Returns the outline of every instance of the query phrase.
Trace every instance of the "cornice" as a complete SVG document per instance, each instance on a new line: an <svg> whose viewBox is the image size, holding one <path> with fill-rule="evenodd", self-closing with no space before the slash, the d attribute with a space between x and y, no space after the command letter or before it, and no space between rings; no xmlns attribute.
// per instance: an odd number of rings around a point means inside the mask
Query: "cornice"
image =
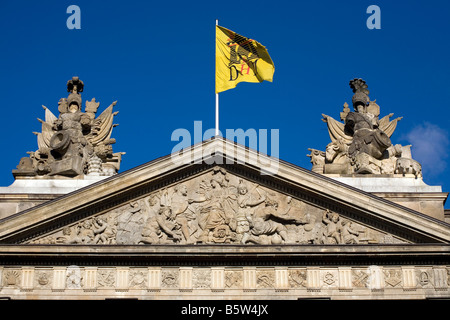
<svg viewBox="0 0 450 320"><path fill-rule="evenodd" d="M417 245L408 245L256 245L252 246L238 245L138 245L128 246L120 245L108 246L102 245L0 245L0 264L5 266L22 265L41 265L45 266L56 265L101 266L194 266L289 266L296 267L317 266L333 266L404 265L450 265L450 245L435 244Z"/></svg>

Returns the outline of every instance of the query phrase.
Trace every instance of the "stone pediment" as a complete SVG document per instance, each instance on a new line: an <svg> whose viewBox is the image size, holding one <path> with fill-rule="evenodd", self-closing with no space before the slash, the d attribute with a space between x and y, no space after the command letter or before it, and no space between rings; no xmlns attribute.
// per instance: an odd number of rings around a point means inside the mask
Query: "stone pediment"
<svg viewBox="0 0 450 320"><path fill-rule="evenodd" d="M264 244L346 244L379 243L396 243L405 242L398 238L363 225L324 208L315 206L231 173L225 169L217 166L197 176L139 197L105 213L86 218L57 231L29 242L40 244L123 244L127 245L144 244Z"/></svg>
<svg viewBox="0 0 450 320"><path fill-rule="evenodd" d="M324 176L277 160L269 169L263 165L276 160L221 138L215 138L184 150L178 154L164 157L98 182L43 204L0 220L0 243L44 244L101 245L218 244L262 245L279 244L337 244L450 243L450 229L448 224L354 188Z"/></svg>

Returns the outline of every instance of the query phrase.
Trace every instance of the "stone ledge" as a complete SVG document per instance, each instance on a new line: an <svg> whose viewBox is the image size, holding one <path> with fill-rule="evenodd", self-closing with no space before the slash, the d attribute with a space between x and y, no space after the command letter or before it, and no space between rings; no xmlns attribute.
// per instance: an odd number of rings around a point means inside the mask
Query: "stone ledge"
<svg viewBox="0 0 450 320"><path fill-rule="evenodd" d="M438 193L442 192L442 186L429 186L420 178L410 177L399 175L373 176L375 175L350 175L348 176L336 175L334 176L327 176L335 180L367 192L376 192L389 193L393 192L398 193L430 193L428 192Z"/></svg>
<svg viewBox="0 0 450 320"><path fill-rule="evenodd" d="M435 254L442 253L450 256L450 244L444 243L428 243L426 244L367 244L339 245L329 244L325 245L303 244L269 245L244 245L224 244L206 245L208 244L188 245L84 245L27 244L0 244L0 257L2 256L23 254L32 256L41 255L56 255L65 254L74 256L81 255L99 255L104 254L120 256L146 255L153 254L175 255L177 256L183 254L189 256L196 254L200 256L210 255L231 254L246 255L244 254L258 255L258 257L268 256L277 256L285 254L294 255L307 255L314 254L323 255L336 253L347 254L369 253L378 254L410 254L431 253Z"/></svg>
<svg viewBox="0 0 450 320"><path fill-rule="evenodd" d="M219 266L223 265L234 266L250 266L277 265L296 266L300 265L309 266L326 264L333 265L388 265L393 263L410 264L450 264L450 244L424 244L422 245L266 245L187 245L183 246L169 245L136 245L132 246L114 245L94 245L90 246L76 245L0 245L0 264L8 265L12 263L22 265L60 265L75 264L81 266L95 264L101 266L117 265L126 266L134 265L139 266L171 265L176 266Z"/></svg>
<svg viewBox="0 0 450 320"><path fill-rule="evenodd" d="M69 193L90 185L104 179L109 178L109 176L86 176L82 179L16 179L9 187L0 187L0 194L4 194L8 195L13 194L40 194L61 195Z"/></svg>

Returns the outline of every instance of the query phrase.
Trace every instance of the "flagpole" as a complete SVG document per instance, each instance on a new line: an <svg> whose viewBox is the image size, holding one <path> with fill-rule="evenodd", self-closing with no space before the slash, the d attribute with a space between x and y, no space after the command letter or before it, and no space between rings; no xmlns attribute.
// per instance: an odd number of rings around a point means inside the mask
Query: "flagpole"
<svg viewBox="0 0 450 320"><path fill-rule="evenodd" d="M215 106L215 135L216 137L219 136L219 95L220 94L216 93ZM218 26L218 19L216 19L216 26ZM217 72L217 65L216 68L215 72ZM217 52L216 53L216 58L217 56ZM218 39L214 40L217 41L217 40ZM217 50L217 46L216 49ZM215 36L216 38L216 35ZM216 62L217 64L217 61Z"/></svg>

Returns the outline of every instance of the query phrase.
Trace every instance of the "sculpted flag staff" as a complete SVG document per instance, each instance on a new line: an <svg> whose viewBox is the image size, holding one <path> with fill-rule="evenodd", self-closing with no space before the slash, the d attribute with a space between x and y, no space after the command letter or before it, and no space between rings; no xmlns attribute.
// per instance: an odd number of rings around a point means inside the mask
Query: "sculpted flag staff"
<svg viewBox="0 0 450 320"><path fill-rule="evenodd" d="M257 41L250 39L218 25L218 21L216 19L216 77L215 81L216 89L216 137L218 134L218 93L234 88L240 82L248 82L259 83L265 80L272 82L275 68L266 48Z"/></svg>

